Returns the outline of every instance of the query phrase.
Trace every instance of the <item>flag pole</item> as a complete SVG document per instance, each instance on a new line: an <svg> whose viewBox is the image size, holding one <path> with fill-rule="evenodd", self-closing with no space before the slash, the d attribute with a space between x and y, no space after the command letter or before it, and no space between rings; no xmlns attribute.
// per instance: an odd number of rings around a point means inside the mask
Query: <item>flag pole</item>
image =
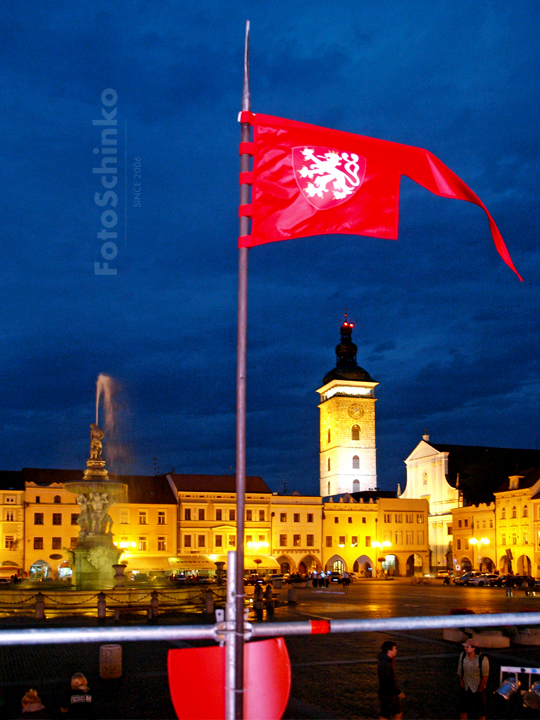
<svg viewBox="0 0 540 720"><path fill-rule="evenodd" d="M247 296L248 248L239 248L238 314L237 365L237 408L236 431L236 485L237 529L235 589L235 659L234 718L241 720L243 716L244 682L244 542L245 516L246 464L246 368L247 326ZM249 36L250 22L246 22L242 103L242 111L250 111L251 107L249 84ZM240 184L240 205L250 204L250 185ZM241 122L241 142L250 142L251 127L248 122ZM243 152L240 156L240 172L250 172L250 155ZM241 236L249 234L249 218L241 215L239 230Z"/></svg>

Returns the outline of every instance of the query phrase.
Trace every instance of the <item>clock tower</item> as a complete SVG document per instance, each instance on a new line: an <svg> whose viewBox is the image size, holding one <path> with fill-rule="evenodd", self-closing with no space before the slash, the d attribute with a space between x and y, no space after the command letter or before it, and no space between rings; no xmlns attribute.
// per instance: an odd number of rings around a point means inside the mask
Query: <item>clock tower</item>
<svg viewBox="0 0 540 720"><path fill-rule="evenodd" d="M341 329L341 341L336 347L337 362L335 368L324 377L322 386L317 391L320 395L320 495L325 496L373 489L377 488L375 425L375 404L374 389L378 383L371 378L368 372L358 366L356 359L357 347L352 341L353 324L348 322L346 317Z"/></svg>

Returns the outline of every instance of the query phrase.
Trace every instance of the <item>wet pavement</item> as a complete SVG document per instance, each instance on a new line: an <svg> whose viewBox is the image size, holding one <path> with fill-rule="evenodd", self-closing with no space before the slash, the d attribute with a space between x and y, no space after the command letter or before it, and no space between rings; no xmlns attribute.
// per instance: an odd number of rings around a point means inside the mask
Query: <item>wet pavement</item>
<svg viewBox="0 0 540 720"><path fill-rule="evenodd" d="M168 690L167 651L183 643L155 642L123 643L123 675L119 680L100 680L99 675L99 643L67 645L0 647L0 679L4 701L4 718L19 717L20 699L30 686L39 691L46 705L57 709L60 695L68 689L70 676L77 671L86 674L96 699L99 718L163 719L176 718ZM381 643L390 635L378 632L288 637L287 641L292 665L292 693L284 718L288 720L310 718L346 719L378 718L376 659ZM540 610L540 597L526 597L522 594L506 599L504 589L445 587L437 582L428 587L411 585L407 580L392 581L361 580L344 590L340 585L324 589L306 589L297 591L297 604L278 607L273 618L277 621L294 620L399 617L449 614L452 608L464 607L479 612L515 612L527 609ZM408 631L405 621L403 629L391 636L398 644L396 670L401 687L408 697L404 702L404 718L457 719L458 684L456 670L461 646L443 641L441 630ZM512 645L509 649L487 651L492 667L489 690L493 691L498 685L500 665L540 666L540 649ZM94 617L45 620L45 626L97 626ZM206 623L200 613L181 617L160 617L159 625ZM144 615L124 619L121 624L147 624ZM502 717L507 710L492 705L489 717ZM13 621L2 619L0 627L13 627ZM26 626L37 623L18 619L18 624ZM115 625L111 618L106 625ZM514 710L511 717L520 717ZM281 597L287 598L286 588Z"/></svg>

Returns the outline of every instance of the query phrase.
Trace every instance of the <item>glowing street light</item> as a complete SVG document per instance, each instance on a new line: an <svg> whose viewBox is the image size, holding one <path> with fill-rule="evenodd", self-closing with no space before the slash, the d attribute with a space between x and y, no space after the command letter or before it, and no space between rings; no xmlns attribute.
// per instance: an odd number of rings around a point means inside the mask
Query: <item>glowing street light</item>
<svg viewBox="0 0 540 720"><path fill-rule="evenodd" d="M487 545L490 543L489 539L484 537L479 539L473 537L469 539L469 542L472 546L472 554L473 558L472 567L474 571L474 547L477 546L479 547L479 550L481 550L482 545ZM481 556L478 554L479 571L481 570L480 565Z"/></svg>
<svg viewBox="0 0 540 720"><path fill-rule="evenodd" d="M390 541L372 541L372 546L376 548L376 569L377 567L377 563L378 561L377 554L377 550L391 547L391 545ZM382 558L379 559L383 562L385 560ZM377 572L378 574L378 569Z"/></svg>

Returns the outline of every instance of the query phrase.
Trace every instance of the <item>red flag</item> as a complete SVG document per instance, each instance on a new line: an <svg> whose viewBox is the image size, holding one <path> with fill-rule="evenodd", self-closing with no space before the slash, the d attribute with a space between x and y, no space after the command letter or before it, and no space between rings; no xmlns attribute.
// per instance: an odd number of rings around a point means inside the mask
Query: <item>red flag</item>
<svg viewBox="0 0 540 720"><path fill-rule="evenodd" d="M253 127L253 143L241 144L240 152L253 154L253 172L241 174L240 183L252 183L252 204L240 206L240 214L252 217L251 234L239 238L239 247L250 247L276 241L321 234L340 233L355 234L390 239L398 238L399 190L401 175L405 175L435 194L444 197L466 200L480 206L487 214L493 239L499 253L508 266L518 275L497 226L482 201L459 177L427 150L270 116L245 112L241 116L241 122L250 122Z"/></svg>

